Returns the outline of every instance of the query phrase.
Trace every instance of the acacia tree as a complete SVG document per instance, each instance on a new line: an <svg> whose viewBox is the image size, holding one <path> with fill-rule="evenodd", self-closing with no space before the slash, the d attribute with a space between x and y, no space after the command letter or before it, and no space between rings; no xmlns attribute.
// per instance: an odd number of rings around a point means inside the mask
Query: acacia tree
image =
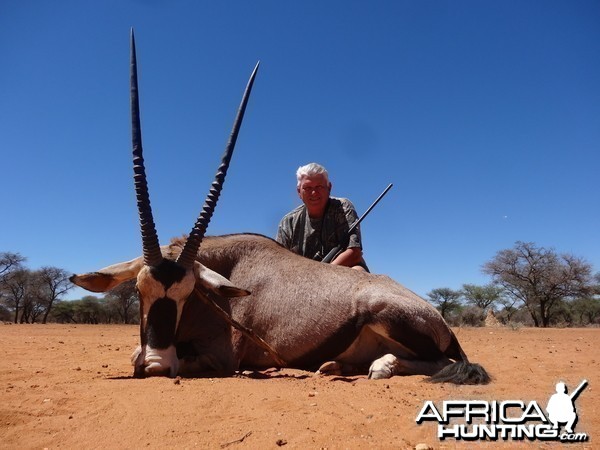
<svg viewBox="0 0 600 450"><path fill-rule="evenodd" d="M102 323L103 309L102 300L94 296L90 295L88 296L84 296L75 306L75 313L78 319L77 321L81 323L94 324Z"/></svg>
<svg viewBox="0 0 600 450"><path fill-rule="evenodd" d="M513 317L519 313L521 307L516 305L522 303L516 298L513 297L502 295L498 301L498 303L502 306L501 315L501 321L506 323L510 323L513 319Z"/></svg>
<svg viewBox="0 0 600 450"><path fill-rule="evenodd" d="M40 298L39 290L40 283L39 274L36 272L29 272L29 275L26 293L23 302L22 310L20 316L20 323L36 323L40 317L42 317L46 309L46 305L44 300Z"/></svg>
<svg viewBox="0 0 600 450"><path fill-rule="evenodd" d="M48 266L36 271L37 298L44 307L44 311L42 323L46 323L49 314L55 301L75 286L69 281L69 273L63 269Z"/></svg>
<svg viewBox="0 0 600 450"><path fill-rule="evenodd" d="M437 288L426 294L428 295L431 303L435 305L444 319L448 319L448 314L460 308L460 302L461 292L453 290L449 288Z"/></svg>
<svg viewBox="0 0 600 450"><path fill-rule="evenodd" d="M7 310L14 313L14 323L32 323L41 318L42 323L46 323L51 310L55 302L63 295L74 287L68 280L69 274L63 269L47 266L35 271L28 270L23 264L26 258L17 253L3 252L0 255L0 301L5 305Z"/></svg>
<svg viewBox="0 0 600 450"><path fill-rule="evenodd" d="M586 298L580 298L573 301L571 307L572 314L576 317L578 323L582 325L598 323L600 318L600 300L588 297Z"/></svg>
<svg viewBox="0 0 600 450"><path fill-rule="evenodd" d="M536 327L548 327L555 308L559 305L560 301L587 296L592 292L592 266L581 258L568 254L557 254L554 250L536 246L536 244L517 241L514 248L499 251L493 259L484 264L483 272L491 276L494 284L502 288L506 295L524 304Z"/></svg>
<svg viewBox="0 0 600 450"><path fill-rule="evenodd" d="M23 269L22 265L27 259L18 253L5 252L1 252L0 255L0 282L4 276L10 272L19 269Z"/></svg>
<svg viewBox="0 0 600 450"><path fill-rule="evenodd" d="M13 321L17 322L18 313L24 294L24 287L22 282L25 277L23 273L21 273L24 269L23 264L26 259L18 253L6 252L0 252L0 300L7 308L7 310L17 310Z"/></svg>
<svg viewBox="0 0 600 450"><path fill-rule="evenodd" d="M62 301L58 300L54 305L52 309L51 315L54 320L60 323L77 323L75 315L75 307L78 301Z"/></svg>
<svg viewBox="0 0 600 450"><path fill-rule="evenodd" d="M462 291L462 295L466 302L479 308L483 311L484 315L487 311L487 310L500 300L502 292L502 288L492 284L481 286L470 284L463 284Z"/></svg>
<svg viewBox="0 0 600 450"><path fill-rule="evenodd" d="M135 286L136 280L131 280L131 281L123 283L111 290L105 298L107 299L109 303L117 312L123 323L128 324L133 322L136 310L135 306L138 306L138 297Z"/></svg>
<svg viewBox="0 0 600 450"><path fill-rule="evenodd" d="M14 313L14 323L18 323L19 317L22 313L26 303L30 286L31 272L26 269L21 268L3 273L0 288L1 289L3 302L10 311L11 309Z"/></svg>

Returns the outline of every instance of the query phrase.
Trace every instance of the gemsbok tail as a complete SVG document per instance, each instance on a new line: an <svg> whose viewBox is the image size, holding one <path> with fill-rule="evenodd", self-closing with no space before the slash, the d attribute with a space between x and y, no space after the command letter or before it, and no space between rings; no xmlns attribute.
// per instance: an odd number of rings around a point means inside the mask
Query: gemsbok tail
<svg viewBox="0 0 600 450"><path fill-rule="evenodd" d="M451 358L455 361L442 369L427 380L430 382L437 383L470 384L472 385L487 384L491 381L491 378L485 369L479 364L470 362L461 347L454 333L450 330L452 334L453 340L445 353L447 357Z"/></svg>

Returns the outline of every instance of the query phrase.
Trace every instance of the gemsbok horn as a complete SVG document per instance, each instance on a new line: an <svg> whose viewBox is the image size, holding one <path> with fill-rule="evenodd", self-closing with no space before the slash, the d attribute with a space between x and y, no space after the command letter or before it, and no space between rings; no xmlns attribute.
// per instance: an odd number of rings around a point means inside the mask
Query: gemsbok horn
<svg viewBox="0 0 600 450"><path fill-rule="evenodd" d="M140 333L141 345L134 362L136 376L161 375L175 376L179 370L175 338L182 311L186 301L194 289L200 289L207 294L219 298L249 295L248 291L236 287L225 278L196 261L197 253L221 193L259 64L254 68L247 85L220 165L201 212L180 254L162 254L153 218L143 157L136 50L134 33L132 28L130 39L130 73L132 140L134 182L142 242L143 256L131 261L113 265L94 273L72 276L71 281L89 290L102 293L125 281L136 277L140 303Z"/></svg>

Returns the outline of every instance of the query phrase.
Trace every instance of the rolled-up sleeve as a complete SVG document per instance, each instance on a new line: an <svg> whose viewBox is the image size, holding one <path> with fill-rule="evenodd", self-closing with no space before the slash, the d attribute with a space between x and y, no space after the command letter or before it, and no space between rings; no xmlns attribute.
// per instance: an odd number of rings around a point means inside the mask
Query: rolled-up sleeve
<svg viewBox="0 0 600 450"><path fill-rule="evenodd" d="M341 224L347 231L358 219L358 215L354 206L350 200L346 199L342 199L342 205L344 213L343 221L345 221ZM353 232L349 235L348 240L348 244L347 248L362 248L361 235L360 230L360 226L357 226Z"/></svg>

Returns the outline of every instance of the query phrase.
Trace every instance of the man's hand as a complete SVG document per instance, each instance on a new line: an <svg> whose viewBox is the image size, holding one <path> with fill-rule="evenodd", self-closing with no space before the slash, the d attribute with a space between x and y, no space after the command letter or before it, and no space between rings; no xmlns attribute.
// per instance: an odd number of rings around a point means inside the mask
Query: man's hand
<svg viewBox="0 0 600 450"><path fill-rule="evenodd" d="M345 250L336 257L330 264L336 265L340 265L348 267L352 267L357 266L361 268L363 267L358 266L362 261L363 258L361 249L357 247L353 247Z"/></svg>

